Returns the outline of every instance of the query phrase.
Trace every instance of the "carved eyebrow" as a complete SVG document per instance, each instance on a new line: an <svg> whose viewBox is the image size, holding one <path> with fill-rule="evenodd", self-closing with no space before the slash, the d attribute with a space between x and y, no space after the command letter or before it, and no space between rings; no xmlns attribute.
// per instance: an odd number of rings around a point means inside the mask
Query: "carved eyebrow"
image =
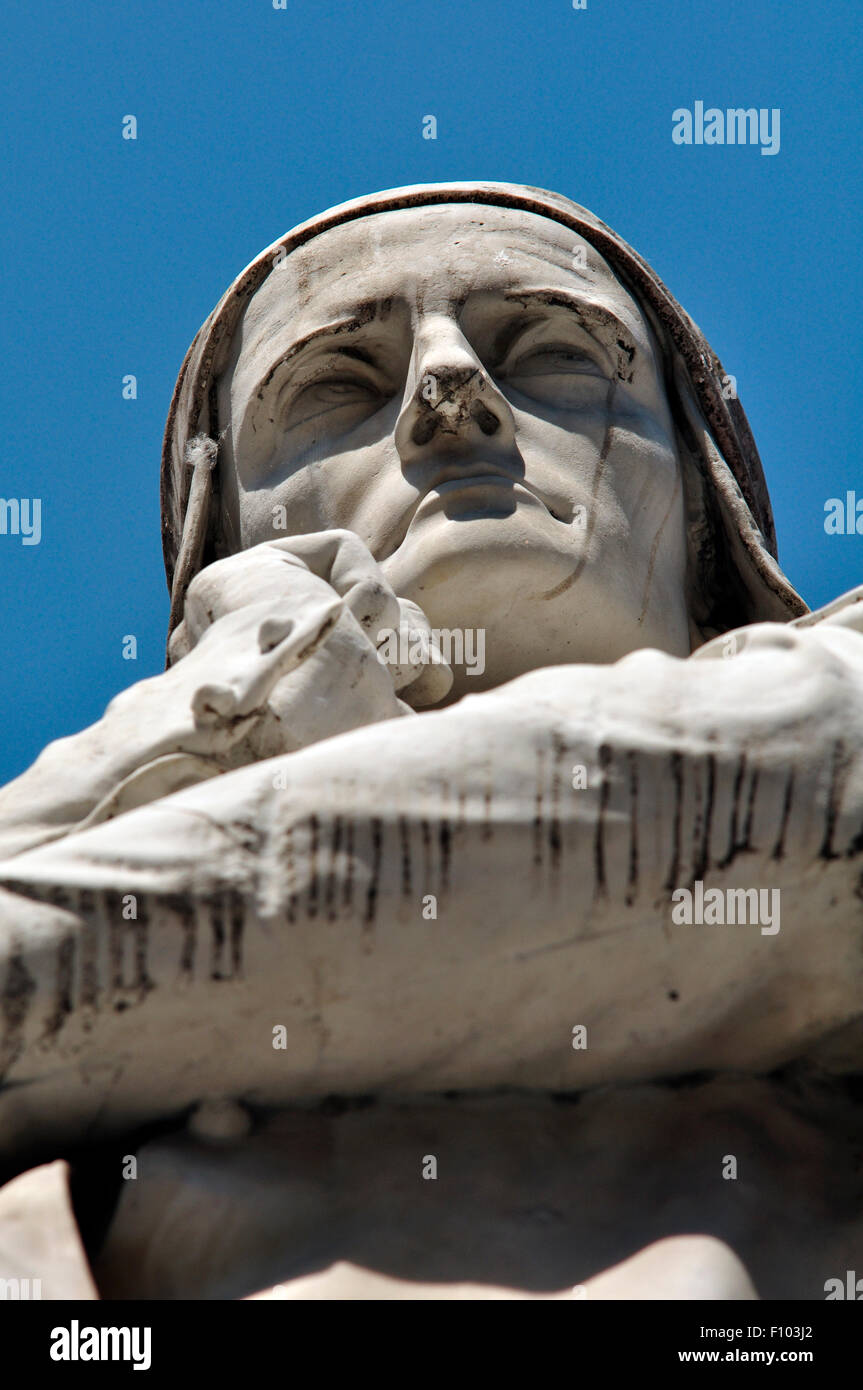
<svg viewBox="0 0 863 1390"><path fill-rule="evenodd" d="M637 345L631 330L618 315L606 306L563 289L543 290L510 291L503 296L506 301L519 304L526 309L531 305L564 308L576 317L581 327L592 336L596 337L595 328L599 326L612 334L612 344L617 354L618 374L622 380L631 380L633 363L638 353ZM495 361L502 361L506 352L522 331L536 322L540 316L535 314L508 327L505 331L507 339L503 353ZM602 341L601 346L610 346Z"/></svg>
<svg viewBox="0 0 863 1390"><path fill-rule="evenodd" d="M353 345L339 345L334 350L340 354L367 364L368 365L374 365L374 358L371 352L361 347Z"/></svg>
<svg viewBox="0 0 863 1390"><path fill-rule="evenodd" d="M275 375L282 367L298 358L308 349L324 338L332 338L337 340L340 336L353 334L371 321L376 315L377 305L377 301L359 307L355 314L320 326L292 343L275 361L256 385L253 394L260 399ZM370 354L364 349L353 344L342 344L335 342L334 351L371 364L373 360Z"/></svg>
<svg viewBox="0 0 863 1390"><path fill-rule="evenodd" d="M490 354L492 366L497 367L504 361L513 343L534 324L541 320L541 315L526 315L509 320L495 337Z"/></svg>

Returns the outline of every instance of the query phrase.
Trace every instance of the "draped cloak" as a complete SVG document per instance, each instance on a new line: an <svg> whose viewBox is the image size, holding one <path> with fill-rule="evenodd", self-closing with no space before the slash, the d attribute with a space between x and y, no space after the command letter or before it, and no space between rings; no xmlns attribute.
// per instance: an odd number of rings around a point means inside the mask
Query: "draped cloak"
<svg viewBox="0 0 863 1390"><path fill-rule="evenodd" d="M664 352L669 403L690 460L701 472L703 505L692 534L701 604L698 624L702 641L734 627L765 621L786 622L809 611L778 565L773 515L760 458L745 414L720 361L688 314L682 309L650 266L613 230L587 210L559 194L513 183L457 183L409 186L377 193L341 204L297 226L269 246L239 274L196 335L183 362L170 407L164 438L161 481L162 542L171 603L171 631L181 619L184 593L195 573L216 557L217 504L214 484L194 488L189 445L201 436L216 441L227 422L218 418L216 385L247 303L279 260L320 233L351 220L393 210L439 204L493 205L531 212L553 219L583 238L599 252L648 316ZM686 396L698 406L695 421L683 402ZM213 444L210 465L218 451Z"/></svg>

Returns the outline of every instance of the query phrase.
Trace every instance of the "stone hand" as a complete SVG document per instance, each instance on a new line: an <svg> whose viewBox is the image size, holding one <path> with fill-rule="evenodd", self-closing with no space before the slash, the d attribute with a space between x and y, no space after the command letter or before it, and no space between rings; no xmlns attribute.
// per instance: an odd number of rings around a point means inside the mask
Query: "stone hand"
<svg viewBox="0 0 863 1390"><path fill-rule="evenodd" d="M218 774L279 753L289 753L336 734L411 712L400 691L416 706L442 700L453 678L447 665L388 667L377 657L378 632L403 627L429 637L428 621L415 605L398 599L362 542L350 532L330 532L263 543L202 570L188 590L183 621L171 643L172 668L121 691L94 726L48 746L30 769L0 792L0 856L5 858L109 819Z"/></svg>
<svg viewBox="0 0 863 1390"><path fill-rule="evenodd" d="M435 703L447 693L453 677L442 659L423 665L415 659L399 666L385 665L376 651L387 633L401 630L425 636L425 643L402 643L403 652L434 651L427 619L417 606L397 597L363 543L350 532L334 531L270 541L212 564L195 578L187 595L183 620L170 645L177 676L191 691L190 699L198 725L213 732L233 728L234 765L303 747L322 738L409 712L398 693L416 705ZM236 722L239 716L251 717L241 729Z"/></svg>

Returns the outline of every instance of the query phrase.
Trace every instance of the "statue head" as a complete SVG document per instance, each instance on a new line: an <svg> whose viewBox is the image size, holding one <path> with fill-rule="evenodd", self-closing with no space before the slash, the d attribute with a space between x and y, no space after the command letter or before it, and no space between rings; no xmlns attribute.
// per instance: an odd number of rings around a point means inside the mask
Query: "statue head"
<svg viewBox="0 0 863 1390"><path fill-rule="evenodd" d="M473 682L456 673L455 695L489 686L544 664L613 660L644 645L683 655L719 632L757 620L786 620L807 610L776 564L773 521L757 449L729 378L695 326L646 264L602 222L559 196L517 185L455 184L400 189L343 205L298 228L265 251L239 276L196 337L183 366L169 416L163 463L163 535L174 625L193 574L212 559L281 536L345 527L362 537L400 597L419 603L435 628L485 631L486 671Z"/></svg>

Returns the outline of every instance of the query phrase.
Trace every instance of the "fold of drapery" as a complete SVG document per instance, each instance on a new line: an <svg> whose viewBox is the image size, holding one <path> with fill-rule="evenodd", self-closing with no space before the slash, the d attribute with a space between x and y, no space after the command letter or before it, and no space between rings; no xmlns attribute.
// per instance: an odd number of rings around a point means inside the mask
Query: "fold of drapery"
<svg viewBox="0 0 863 1390"><path fill-rule="evenodd" d="M714 564L702 627L702 637L753 621L789 621L808 610L778 565L773 517L762 464L745 414L724 368L698 328L647 263L621 237L592 213L559 194L521 185L490 182L411 185L345 202L297 226L260 253L236 278L191 343L175 388L164 436L161 485L163 550L171 598L171 631L180 619L185 589L195 573L215 557L206 550L214 531L211 490L200 477L201 439L217 441L227 422L218 420L215 387L246 305L279 260L324 230L376 213L439 204L493 205L536 213L562 223L595 247L638 300L672 359L666 378L677 398L672 409L704 480L708 503L701 527L703 553L719 553L724 563ZM736 592L729 604L729 563Z"/></svg>

